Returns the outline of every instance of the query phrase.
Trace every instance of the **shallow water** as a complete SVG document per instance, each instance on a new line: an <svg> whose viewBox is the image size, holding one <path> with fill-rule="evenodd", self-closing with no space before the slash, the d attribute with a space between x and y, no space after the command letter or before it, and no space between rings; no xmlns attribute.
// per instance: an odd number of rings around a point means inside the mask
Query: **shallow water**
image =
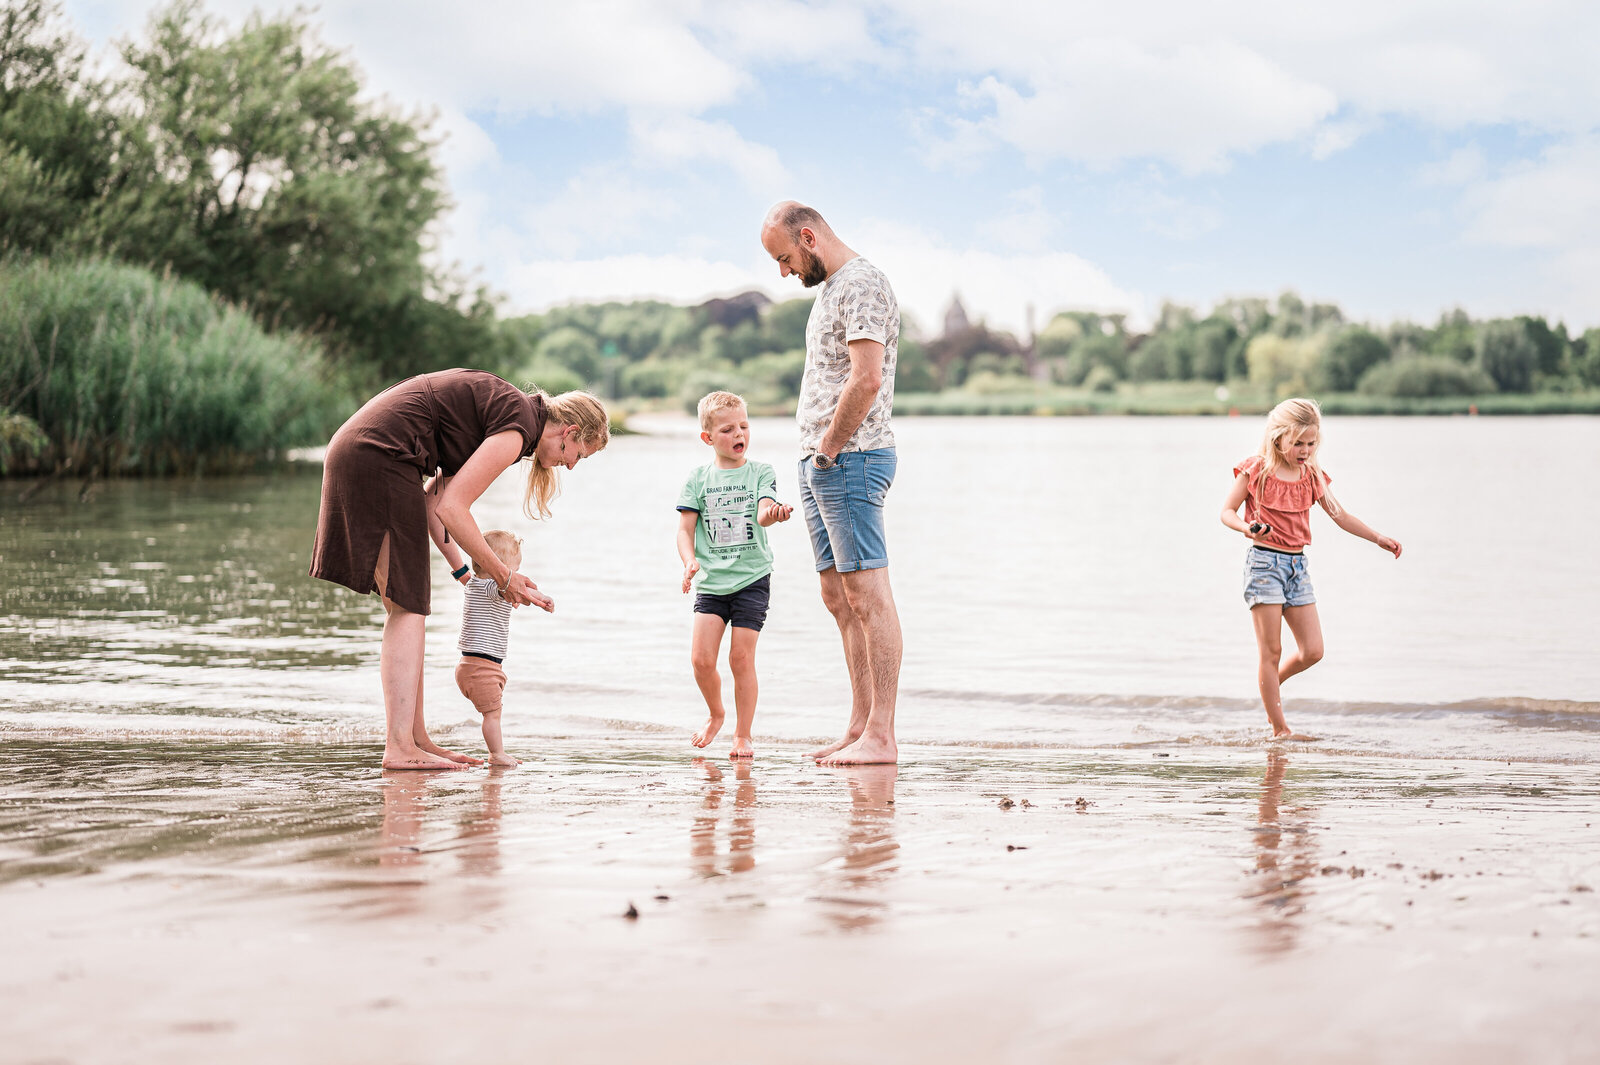
<svg viewBox="0 0 1600 1065"><path fill-rule="evenodd" d="M902 463L888 506L893 578L907 636L900 731L908 742L957 747L1111 748L1141 744L1254 745L1265 729L1253 689L1254 645L1238 586L1244 543L1215 520L1233 462L1253 448L1257 422L1225 419L904 419L897 425ZM1444 758L1468 756L1591 762L1600 754L1600 658L1592 606L1600 592L1600 563L1581 543L1600 518L1596 495L1575 489L1571 470L1600 466L1600 419L1373 419L1335 419L1326 426L1323 460L1346 507L1407 544L1399 562L1315 517L1312 556L1328 658L1286 686L1288 719L1335 751ZM84 504L67 485L22 506L9 488L0 504L0 730L371 739L381 724L375 662L381 613L375 601L305 577L319 484L316 468L258 478L106 483ZM514 474L499 480L476 508L480 522L527 536L525 568L559 604L555 616L521 610L513 620L506 729L519 743L620 725L673 736L693 730L701 709L687 665L688 600L677 592L673 502L684 473L706 455L686 419L656 419L568 476L552 522L526 522ZM756 732L770 741L829 737L841 724L847 693L836 633L817 596L806 533L799 519L770 531L777 559L772 612L759 649L763 691ZM428 678L429 720L456 735L476 731L450 676L459 621L457 592L437 560ZM783 420L757 420L752 454L777 466L781 491L793 499L794 428Z"/></svg>

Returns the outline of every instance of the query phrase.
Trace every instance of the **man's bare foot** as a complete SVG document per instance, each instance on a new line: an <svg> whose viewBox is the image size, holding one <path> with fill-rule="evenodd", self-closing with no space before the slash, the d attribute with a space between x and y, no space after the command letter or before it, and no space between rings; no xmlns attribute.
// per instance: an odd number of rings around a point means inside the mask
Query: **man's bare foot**
<svg viewBox="0 0 1600 1065"><path fill-rule="evenodd" d="M854 743L859 739L859 734L848 734L842 739L810 753L809 757L820 761Z"/></svg>
<svg viewBox="0 0 1600 1065"><path fill-rule="evenodd" d="M829 755L818 759L822 765L848 765L893 764L898 760L896 744L892 737L882 737L864 734L861 738Z"/></svg>
<svg viewBox="0 0 1600 1065"><path fill-rule="evenodd" d="M505 752L502 752L497 754L493 754L488 760L489 765L509 767L517 766L521 764L521 760Z"/></svg>
<svg viewBox="0 0 1600 1065"><path fill-rule="evenodd" d="M707 724L700 731L695 734L692 740L693 745L699 748L703 748L709 745L719 733L725 719L725 714L713 713L708 716Z"/></svg>
<svg viewBox="0 0 1600 1065"><path fill-rule="evenodd" d="M384 769L407 770L455 770L465 768L464 764L419 749L414 746L407 748L386 747L382 765Z"/></svg>
<svg viewBox="0 0 1600 1065"><path fill-rule="evenodd" d="M736 736L729 757L734 760L745 759L753 759L754 755L753 745L750 738Z"/></svg>

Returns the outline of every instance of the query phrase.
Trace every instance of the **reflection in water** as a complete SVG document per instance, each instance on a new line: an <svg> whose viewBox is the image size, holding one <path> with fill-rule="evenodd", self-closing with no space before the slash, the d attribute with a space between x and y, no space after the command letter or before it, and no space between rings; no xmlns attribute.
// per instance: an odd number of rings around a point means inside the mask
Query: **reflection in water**
<svg viewBox="0 0 1600 1065"><path fill-rule="evenodd" d="M377 860L380 868L415 875L394 877L392 884L397 890L385 898L380 914L387 917L415 914L422 908L426 886L463 887L471 893L471 909L478 915L497 907L500 898L502 793L505 771L493 768L477 784L476 805L470 788L462 792L460 778L449 772L383 771L384 785L381 790L383 811ZM430 813L447 815L462 807L466 798L465 814L443 839L438 816L430 823ZM437 866L444 855L453 856L465 877L458 879Z"/></svg>
<svg viewBox="0 0 1600 1065"><path fill-rule="evenodd" d="M1311 893L1310 879L1317 873L1313 837L1309 830L1309 809L1302 806L1283 807L1283 782L1290 761L1281 751L1268 752L1268 763L1259 798L1257 824L1253 830L1257 863L1252 875L1253 887L1244 896L1258 903L1260 920L1256 927L1261 937L1260 948L1268 953L1284 952L1294 947L1299 931L1299 919L1306 909L1306 901Z"/></svg>
<svg viewBox="0 0 1600 1065"><path fill-rule="evenodd" d="M828 904L827 915L836 926L847 931L866 929L876 925L887 908L880 891L899 867L896 860L900 847L893 834L894 790L899 768L893 764L842 768L852 798L841 858L823 867L829 881L816 899Z"/></svg>
<svg viewBox="0 0 1600 1065"><path fill-rule="evenodd" d="M747 759L738 760L734 765L735 781L734 810L729 826L727 855L719 855L716 835L722 802L725 796L724 772L718 765L705 758L695 758L693 764L704 773L707 785L700 813L695 819L690 832L690 871L702 878L749 871L755 867L755 808L756 789L751 762Z"/></svg>

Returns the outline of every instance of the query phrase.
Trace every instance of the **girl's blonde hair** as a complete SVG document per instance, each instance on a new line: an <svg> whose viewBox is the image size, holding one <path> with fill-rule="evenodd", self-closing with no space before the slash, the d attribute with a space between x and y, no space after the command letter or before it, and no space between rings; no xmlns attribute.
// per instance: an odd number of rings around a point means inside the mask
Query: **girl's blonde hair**
<svg viewBox="0 0 1600 1065"><path fill-rule="evenodd" d="M597 452L609 443L609 414L599 399L587 391L571 391L552 397L539 390L533 394L543 397L547 413L547 424L554 423L564 426L577 426L579 446L592 446ZM559 484L555 470L541 465L536 456L530 456L530 467L525 491L524 512L532 521L550 517L549 503L559 494Z"/></svg>
<svg viewBox="0 0 1600 1065"><path fill-rule="evenodd" d="M1280 467L1288 468L1282 461L1283 448L1296 442L1309 430L1320 430L1320 407L1313 399L1291 398L1279 403L1267 416L1267 423L1259 453L1260 465L1256 475L1255 492L1258 500L1267 477ZM1317 454L1321 441L1319 433L1318 442L1305 465L1306 473L1322 483L1322 497L1331 516L1338 516L1343 510L1328 488Z"/></svg>

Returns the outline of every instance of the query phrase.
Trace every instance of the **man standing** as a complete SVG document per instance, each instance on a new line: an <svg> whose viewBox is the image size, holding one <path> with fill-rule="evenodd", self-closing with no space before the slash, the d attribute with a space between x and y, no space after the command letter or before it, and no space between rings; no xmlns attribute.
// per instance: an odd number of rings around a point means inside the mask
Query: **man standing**
<svg viewBox="0 0 1600 1065"><path fill-rule="evenodd" d="M813 753L814 759L831 765L897 762L894 719L903 641L889 580L882 507L897 466L890 420L900 321L897 301L885 274L840 241L816 210L791 200L772 207L761 226L760 242L780 267L780 276L798 275L807 288L822 286L811 312L806 331L806 362L797 414L801 432L800 493L815 554L823 601L840 628L852 690L851 716L844 738Z"/></svg>

